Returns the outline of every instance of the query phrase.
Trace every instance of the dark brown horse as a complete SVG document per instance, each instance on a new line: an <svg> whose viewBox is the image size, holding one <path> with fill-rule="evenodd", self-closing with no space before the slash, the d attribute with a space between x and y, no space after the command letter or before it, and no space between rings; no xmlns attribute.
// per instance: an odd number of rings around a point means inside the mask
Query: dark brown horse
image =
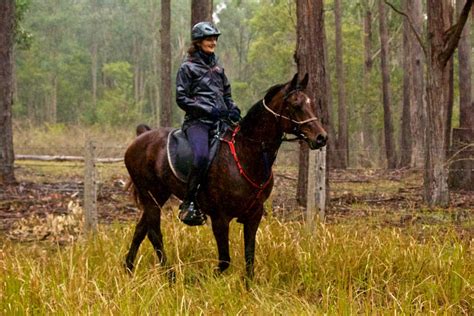
<svg viewBox="0 0 474 316"><path fill-rule="evenodd" d="M230 221L234 218L244 225L245 260L247 276L252 279L253 272L256 232L263 214L263 204L270 194L273 186L272 166L284 135L288 133L306 141L311 149L316 149L326 145L327 135L316 115L314 104L304 92L308 81L308 75L299 83L296 74L292 81L285 84L276 85L270 88L263 99L256 103L236 128L223 135L221 145L208 172L207 180L200 189L198 196L198 203L203 211L211 218L212 228L217 244L219 260L218 271L222 272L229 267L230 262L228 233ZM166 258L164 250L160 225L161 207L172 194L180 198L184 197L186 185L173 174L168 162L166 144L171 128L160 128L142 134L129 146L125 154L125 162L139 201L143 209L143 213L136 227L130 249L126 257L125 265L129 270L133 269L134 260L141 242L147 235L153 246L162 265L166 263Z"/></svg>

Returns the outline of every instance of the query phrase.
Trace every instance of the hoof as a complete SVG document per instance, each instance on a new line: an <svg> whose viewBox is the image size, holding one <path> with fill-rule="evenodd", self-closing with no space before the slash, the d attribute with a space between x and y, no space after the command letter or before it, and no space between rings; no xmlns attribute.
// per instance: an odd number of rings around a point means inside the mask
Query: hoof
<svg viewBox="0 0 474 316"><path fill-rule="evenodd" d="M176 284L176 273L174 269L172 268L170 268L167 272L167 276L169 284L172 285Z"/></svg>
<svg viewBox="0 0 474 316"><path fill-rule="evenodd" d="M125 262L124 261L123 266L124 268L127 273L132 274L133 272L134 267L133 263Z"/></svg>

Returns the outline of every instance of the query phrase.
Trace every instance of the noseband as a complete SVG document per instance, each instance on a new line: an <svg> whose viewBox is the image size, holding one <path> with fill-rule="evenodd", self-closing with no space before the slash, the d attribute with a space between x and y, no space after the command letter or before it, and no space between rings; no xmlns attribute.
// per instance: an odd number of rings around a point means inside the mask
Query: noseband
<svg viewBox="0 0 474 316"><path fill-rule="evenodd" d="M266 105L265 98L263 98L262 102L265 109L275 116L273 117L277 118L281 118L289 121L296 125L294 126L293 131L296 137L295 139L289 139L285 138L282 140L289 141L294 141L300 139L304 139L307 137L301 133L300 128L303 125L310 122L318 120L318 118L316 117L312 117L308 119L301 121L297 121L291 118L281 114L277 113L271 109L271 108Z"/></svg>

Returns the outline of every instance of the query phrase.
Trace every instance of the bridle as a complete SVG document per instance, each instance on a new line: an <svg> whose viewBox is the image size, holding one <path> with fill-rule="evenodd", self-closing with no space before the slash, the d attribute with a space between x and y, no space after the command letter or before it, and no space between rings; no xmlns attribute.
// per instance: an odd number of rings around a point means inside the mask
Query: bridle
<svg viewBox="0 0 474 316"><path fill-rule="evenodd" d="M301 126L308 123L313 121L317 121L319 119L315 116L310 118L302 121L297 121L291 118L281 114L277 113L271 109L271 108L266 105L265 98L262 98L262 103L265 109L269 112L274 115L274 116L277 120L282 119L284 119L291 122L296 125L292 128L292 133L297 137L295 138L289 139L285 137L281 140L286 141L294 141L302 139L306 139L306 137L301 131ZM294 90L287 95L285 96L285 100L292 94L298 91L299 90Z"/></svg>

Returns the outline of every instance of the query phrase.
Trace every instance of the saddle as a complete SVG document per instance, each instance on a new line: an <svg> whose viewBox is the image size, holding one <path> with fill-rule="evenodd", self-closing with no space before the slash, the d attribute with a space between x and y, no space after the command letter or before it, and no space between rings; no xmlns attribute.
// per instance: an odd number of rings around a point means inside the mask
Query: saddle
<svg viewBox="0 0 474 316"><path fill-rule="evenodd" d="M193 155L191 147L185 134L181 129L174 129L169 133L167 141L167 156L169 165L174 175L181 181L185 183L187 182L188 176L192 166ZM217 129L212 130L210 135L209 154L209 161L204 173L206 174L220 146L220 136L230 127L226 124L218 124Z"/></svg>

